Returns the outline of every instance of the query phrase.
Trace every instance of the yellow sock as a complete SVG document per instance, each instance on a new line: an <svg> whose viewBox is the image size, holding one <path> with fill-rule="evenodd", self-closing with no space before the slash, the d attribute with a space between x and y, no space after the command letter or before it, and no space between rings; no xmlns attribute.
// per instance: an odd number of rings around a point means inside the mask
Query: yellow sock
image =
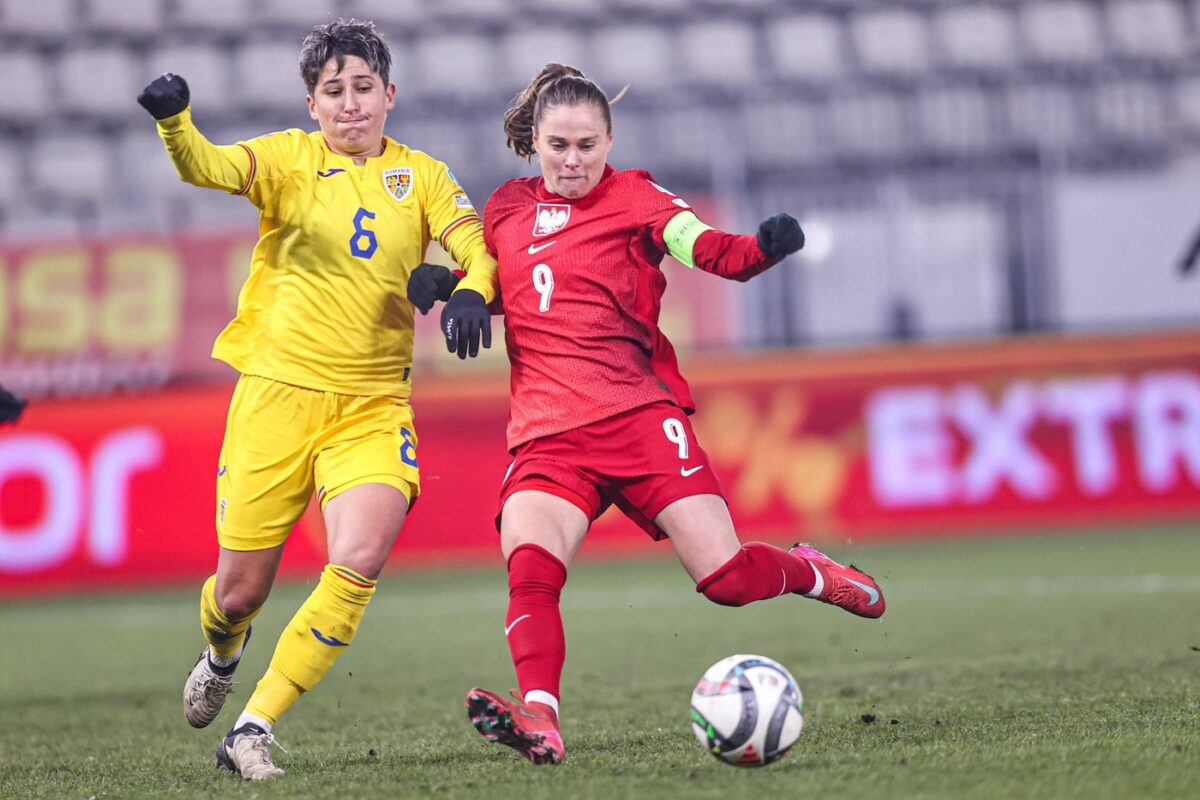
<svg viewBox="0 0 1200 800"><path fill-rule="evenodd" d="M243 619L230 620L220 611L215 598L216 574L208 578L201 590L200 615L202 630L207 641L216 655L225 657L235 655L245 640L245 632L254 618L258 613L258 609Z"/></svg>
<svg viewBox="0 0 1200 800"><path fill-rule="evenodd" d="M375 592L376 582L342 566L327 564L315 589L289 623L281 635L267 671L256 687L246 706L246 712L275 723L280 715L304 692L313 689L353 639L367 604Z"/></svg>

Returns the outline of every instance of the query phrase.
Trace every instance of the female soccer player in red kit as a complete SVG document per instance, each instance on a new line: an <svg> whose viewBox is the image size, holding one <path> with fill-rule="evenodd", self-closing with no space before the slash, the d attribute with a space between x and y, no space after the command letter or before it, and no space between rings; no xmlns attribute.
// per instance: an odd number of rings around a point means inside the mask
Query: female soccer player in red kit
<svg viewBox="0 0 1200 800"><path fill-rule="evenodd" d="M617 171L606 163L613 139L609 102L601 90L576 69L549 63L516 100L504 118L508 144L520 157L538 155L542 176L508 181L491 196L485 208L485 241L497 260L511 370L511 406L507 437L514 459L501 487L498 520L511 591L505 630L521 691L512 700L477 687L466 696L471 721L484 737L513 747L536 764L561 762L565 751L558 725L559 686L566 650L558 599L570 564L593 520L612 503L657 539L667 538L700 592L717 604L735 606L790 593L811 597L865 617L879 617L886 607L877 583L863 572L837 563L813 548L739 542L720 485L687 419L695 407L671 346L656 324L666 279L658 266L667 253L689 266L742 282L766 270L803 246L799 223L784 213L764 221L755 235L730 235L703 224L683 201L640 170ZM463 287L450 294L454 279L440 268L422 266L410 283L410 298L422 311L449 297L441 322L449 348L463 357L490 343L490 320L483 296Z"/></svg>

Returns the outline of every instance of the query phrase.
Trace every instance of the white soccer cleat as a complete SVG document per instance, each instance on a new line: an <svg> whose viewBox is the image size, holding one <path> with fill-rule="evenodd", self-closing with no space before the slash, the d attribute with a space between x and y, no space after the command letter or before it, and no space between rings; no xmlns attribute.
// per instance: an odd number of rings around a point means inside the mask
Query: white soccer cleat
<svg viewBox="0 0 1200 800"><path fill-rule="evenodd" d="M236 668L236 663L226 668L217 667L212 664L208 656L210 650L206 648L201 654L186 681L183 691L183 705L185 717L190 725L196 729L208 726L216 718L233 686L233 673ZM250 632L248 628L243 648L250 638Z"/></svg>
<svg viewBox="0 0 1200 800"><path fill-rule="evenodd" d="M240 774L243 779L252 780L268 779L285 775L285 770L273 764L269 748L270 744L279 746L273 735L252 723L247 723L238 728L230 731L217 746L215 764L219 768Z"/></svg>

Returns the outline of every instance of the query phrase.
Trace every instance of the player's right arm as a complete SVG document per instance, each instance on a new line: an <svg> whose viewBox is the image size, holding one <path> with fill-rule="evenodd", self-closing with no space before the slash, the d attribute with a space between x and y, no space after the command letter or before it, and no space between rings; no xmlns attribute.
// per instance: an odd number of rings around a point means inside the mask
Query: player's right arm
<svg viewBox="0 0 1200 800"><path fill-rule="evenodd" d="M191 119L190 94L186 81L181 77L167 72L150 83L138 97L138 101L157 121L157 129L181 179L191 184L207 188L219 188L233 193L244 194L254 180L255 160L250 150L242 145L217 146L211 143L198 131Z"/></svg>

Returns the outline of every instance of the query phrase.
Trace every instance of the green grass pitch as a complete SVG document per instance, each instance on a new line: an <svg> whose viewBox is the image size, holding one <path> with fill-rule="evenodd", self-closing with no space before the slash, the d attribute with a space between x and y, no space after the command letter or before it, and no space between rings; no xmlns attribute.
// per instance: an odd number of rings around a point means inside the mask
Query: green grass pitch
<svg viewBox="0 0 1200 800"><path fill-rule="evenodd" d="M483 572L387 574L356 641L321 686L300 701L275 730L288 752L275 754L288 774L276 783L248 784L211 766L213 749L268 661L274 638L307 591L301 586L280 586L257 622L257 636L238 674L243 682L213 727L198 732L185 725L180 708L181 684L201 646L194 589L149 594L11 602L0 607L0 798L277 798L440 797L515 798L1155 798L1200 797L1200 532L1194 527L855 548L830 547L831 555L853 558L880 580L890 601L883 621L869 621L793 596L733 610L713 606L694 593L681 567L668 558L630 564L583 562L575 566L563 597L568 640L564 711L567 762L538 769L474 733L461 706L464 693L475 684L502 691L514 685L501 628L506 593L500 564ZM688 718L690 689L707 665L736 651L766 654L790 667L805 694L806 729L791 753L774 765L751 771L719 764L694 741Z"/></svg>

